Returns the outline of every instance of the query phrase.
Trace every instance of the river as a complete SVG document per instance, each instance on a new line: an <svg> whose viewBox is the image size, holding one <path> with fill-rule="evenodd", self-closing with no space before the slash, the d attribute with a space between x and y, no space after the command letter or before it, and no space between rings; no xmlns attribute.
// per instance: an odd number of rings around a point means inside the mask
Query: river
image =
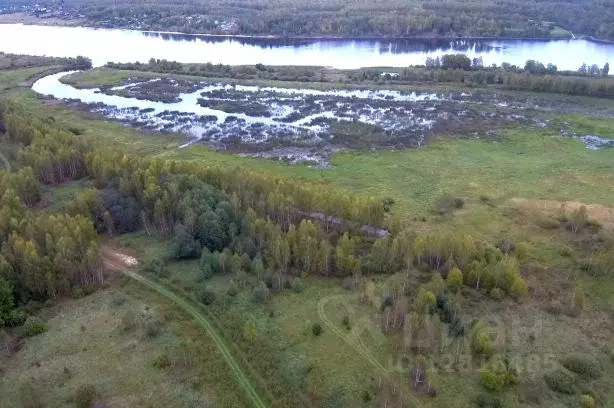
<svg viewBox="0 0 614 408"><path fill-rule="evenodd" d="M449 53L464 53L472 58L481 56L485 65L509 63L521 66L529 59L555 64L561 70L577 70L582 63L603 65L607 62L614 62L614 44L598 43L580 39L543 41L535 40L411 40L407 39L387 40L339 39L290 40L261 38L200 36L176 34L164 34L129 30L42 26L14 24L0 24L0 52L61 57L72 57L81 55L91 58L95 66L101 66L108 62L146 62L151 58L164 59L186 63L198 63L207 62L237 65L262 63L266 65L313 65L349 69L371 66L383 66L398 67L423 64L427 57L434 57Z"/></svg>

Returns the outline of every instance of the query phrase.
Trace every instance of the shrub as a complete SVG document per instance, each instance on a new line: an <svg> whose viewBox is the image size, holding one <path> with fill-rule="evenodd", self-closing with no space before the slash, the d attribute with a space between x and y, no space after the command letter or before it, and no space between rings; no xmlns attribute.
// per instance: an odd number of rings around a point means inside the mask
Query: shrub
<svg viewBox="0 0 614 408"><path fill-rule="evenodd" d="M498 358L494 358L483 368L480 375L483 387L492 392L501 392L505 386L515 384L518 382L519 378L517 369L511 365L507 359Z"/></svg>
<svg viewBox="0 0 614 408"><path fill-rule="evenodd" d="M244 332L243 334L244 338L250 342L253 342L256 338L258 333L257 330L257 326L255 321L251 320L247 321L244 328Z"/></svg>
<svg viewBox="0 0 614 408"><path fill-rule="evenodd" d="M24 334L27 336L34 336L46 332L48 329L47 325L38 317L30 316L24 324Z"/></svg>
<svg viewBox="0 0 614 408"><path fill-rule="evenodd" d="M450 289L455 292L456 292L462 287L463 283L463 274L461 270L455 267L449 273L447 279L447 284Z"/></svg>
<svg viewBox="0 0 614 408"><path fill-rule="evenodd" d="M481 408L502 408L503 404L498 397L486 394L478 394L475 398L474 402L476 407Z"/></svg>
<svg viewBox="0 0 614 408"><path fill-rule="evenodd" d="M589 395L583 395L581 398L580 404L581 408L594 408L596 407L596 403L593 397Z"/></svg>
<svg viewBox="0 0 614 408"><path fill-rule="evenodd" d="M214 292L211 291L205 288L204 288L200 290L198 295L198 299L202 304L206 305L210 305L214 302L216 297Z"/></svg>
<svg viewBox="0 0 614 408"><path fill-rule="evenodd" d="M494 392L501 392L505 385L505 375L501 375L501 373L487 369L481 373L481 380L484 387L488 390Z"/></svg>
<svg viewBox="0 0 614 408"><path fill-rule="evenodd" d="M315 337L320 336L323 330L321 325L319 323L315 323L312 327L312 332Z"/></svg>
<svg viewBox="0 0 614 408"><path fill-rule="evenodd" d="M4 316L8 316L12 310L14 306L13 290L10 284L4 279L0 277L0 318L1 320Z"/></svg>
<svg viewBox="0 0 614 408"><path fill-rule="evenodd" d="M567 356L561 360L561 364L570 371L575 373L583 377L583 378L592 379L600 377L601 373L601 367L598 361L586 356L579 354L572 354Z"/></svg>
<svg viewBox="0 0 614 408"><path fill-rule="evenodd" d="M351 326L350 325L350 320L348 316L344 316L344 318L342 320L342 325L348 330L349 330Z"/></svg>
<svg viewBox="0 0 614 408"><path fill-rule="evenodd" d="M474 353L478 354L482 354L488 357L492 356L493 349L493 345L492 340L488 332L486 325L482 322L477 322L474 326L472 330L471 343L471 348Z"/></svg>
<svg viewBox="0 0 614 408"><path fill-rule="evenodd" d="M97 396L97 392L94 386L95 385L88 384L82 385L77 389L75 397L75 401L77 408L90 408Z"/></svg>
<svg viewBox="0 0 614 408"><path fill-rule="evenodd" d="M455 210L460 209L464 207L464 199L447 195L443 195L437 202L436 206L436 210L440 215L444 215L450 213L451 213Z"/></svg>
<svg viewBox="0 0 614 408"><path fill-rule="evenodd" d="M200 270L199 279L201 282L204 281L211 279L214 275L213 269L209 263L205 263L200 266L199 272Z"/></svg>
<svg viewBox="0 0 614 408"><path fill-rule="evenodd" d="M502 289L500 288L493 288L489 293L489 295L493 300L500 301L504 298L505 295Z"/></svg>
<svg viewBox="0 0 614 408"><path fill-rule="evenodd" d="M20 309L15 309L11 311L6 319L6 325L10 327L15 327L20 326L25 323L25 322L28 317L27 313L24 311Z"/></svg>
<svg viewBox="0 0 614 408"><path fill-rule="evenodd" d="M544 216L544 217L539 218L536 222L537 225L543 229L550 230L556 229L560 227L560 222L556 220L549 217Z"/></svg>
<svg viewBox="0 0 614 408"><path fill-rule="evenodd" d="M305 286L304 285L303 281L299 278L297 278L292 281L292 290L297 293L299 293L303 291Z"/></svg>
<svg viewBox="0 0 614 408"><path fill-rule="evenodd" d="M510 291L511 295L518 299L525 297L528 295L528 288L526 283L523 278L519 276L514 279L514 280L510 288Z"/></svg>
<svg viewBox="0 0 614 408"><path fill-rule="evenodd" d="M86 296L84 289L80 286L74 286L71 291L71 295L73 299L80 299Z"/></svg>
<svg viewBox="0 0 614 408"><path fill-rule="evenodd" d="M231 280L230 284L229 288L228 288L226 293L230 296L233 297L237 296L237 295L239 292L239 290L235 282Z"/></svg>
<svg viewBox="0 0 614 408"><path fill-rule="evenodd" d="M166 368L170 366L170 361L169 357L165 354L161 354L154 360L153 365L155 368L162 369Z"/></svg>
<svg viewBox="0 0 614 408"><path fill-rule="evenodd" d="M587 224L588 220L588 214L587 210L585 206L582 206L576 210L572 212L571 216L569 218L570 228L572 232L576 233L580 231Z"/></svg>
<svg viewBox="0 0 614 408"><path fill-rule="evenodd" d="M260 282L259 284L255 286L252 292L252 296L255 301L260 302L264 302L268 301L269 295L269 289L265 283L264 282Z"/></svg>
<svg viewBox="0 0 614 408"><path fill-rule="evenodd" d="M544 379L546 383L552 390L560 393L569 394L575 394L576 392L574 377L572 375L561 369L556 369L545 374Z"/></svg>
<svg viewBox="0 0 614 408"><path fill-rule="evenodd" d="M158 277L168 277L168 272L164 261L158 258L154 258L143 266L144 271L152 273Z"/></svg>
<svg viewBox="0 0 614 408"><path fill-rule="evenodd" d="M530 249L528 244L525 242L521 242L516 245L515 250L515 254L517 259L521 262L525 262L527 261L529 257L529 253Z"/></svg>
<svg viewBox="0 0 614 408"><path fill-rule="evenodd" d="M158 336L162 328L162 323L157 319L149 319L145 324L145 333L148 338L154 338Z"/></svg>
<svg viewBox="0 0 614 408"><path fill-rule="evenodd" d="M355 281L353 277L347 277L342 281L342 285L343 289L348 290L353 290L355 286Z"/></svg>

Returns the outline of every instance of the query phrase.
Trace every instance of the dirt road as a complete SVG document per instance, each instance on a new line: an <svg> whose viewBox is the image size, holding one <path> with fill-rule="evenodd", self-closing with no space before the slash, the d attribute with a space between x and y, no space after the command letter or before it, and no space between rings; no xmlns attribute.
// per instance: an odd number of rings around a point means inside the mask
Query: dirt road
<svg viewBox="0 0 614 408"><path fill-rule="evenodd" d="M226 362L231 370L239 386L243 388L252 404L255 408L267 408L268 406L257 391L249 378L242 370L240 366L233 356L222 338L204 314L191 304L191 302L181 297L162 285L137 273L133 269L138 265L138 261L134 257L115 249L108 247L103 247L103 262L106 269L121 273L141 283L160 294L170 299L182 309L194 318L198 324L211 337L222 357Z"/></svg>

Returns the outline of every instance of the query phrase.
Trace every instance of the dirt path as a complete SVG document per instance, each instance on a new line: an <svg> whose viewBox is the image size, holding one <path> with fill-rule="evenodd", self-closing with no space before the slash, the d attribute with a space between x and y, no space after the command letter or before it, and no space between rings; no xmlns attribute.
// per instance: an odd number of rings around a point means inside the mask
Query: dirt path
<svg viewBox="0 0 614 408"><path fill-rule="evenodd" d="M170 299L182 309L194 318L200 327L210 335L222 357L226 362L231 370L236 381L245 391L253 406L257 408L267 408L268 406L263 400L248 377L242 370L238 363L232 355L228 347L219 334L209 321L206 316L195 307L187 300L179 296L162 285L143 276L129 269L138 265L138 261L135 258L104 246L103 251L103 261L106 269L119 272L141 283L162 295Z"/></svg>

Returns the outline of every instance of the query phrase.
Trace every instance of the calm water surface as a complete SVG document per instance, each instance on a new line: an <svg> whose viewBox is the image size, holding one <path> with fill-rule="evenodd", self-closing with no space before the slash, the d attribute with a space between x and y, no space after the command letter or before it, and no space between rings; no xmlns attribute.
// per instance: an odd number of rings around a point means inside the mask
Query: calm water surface
<svg viewBox="0 0 614 408"><path fill-rule="evenodd" d="M603 44L582 40L537 41L529 40L474 41L428 40L291 40L217 37L151 33L129 30L83 28L79 27L53 27L12 24L0 24L0 51L9 53L66 57L81 55L89 57L97 67L108 62L147 62L151 57L187 63L208 62L235 65L262 63L266 65L317 65L348 69L369 66L390 66L399 67L424 63L426 57L434 57L449 53L464 53L472 58L482 56L485 65L507 62L523 66L526 60L532 59L557 65L559 69L576 70L582 63L603 65L607 62L614 63L614 44Z"/></svg>

